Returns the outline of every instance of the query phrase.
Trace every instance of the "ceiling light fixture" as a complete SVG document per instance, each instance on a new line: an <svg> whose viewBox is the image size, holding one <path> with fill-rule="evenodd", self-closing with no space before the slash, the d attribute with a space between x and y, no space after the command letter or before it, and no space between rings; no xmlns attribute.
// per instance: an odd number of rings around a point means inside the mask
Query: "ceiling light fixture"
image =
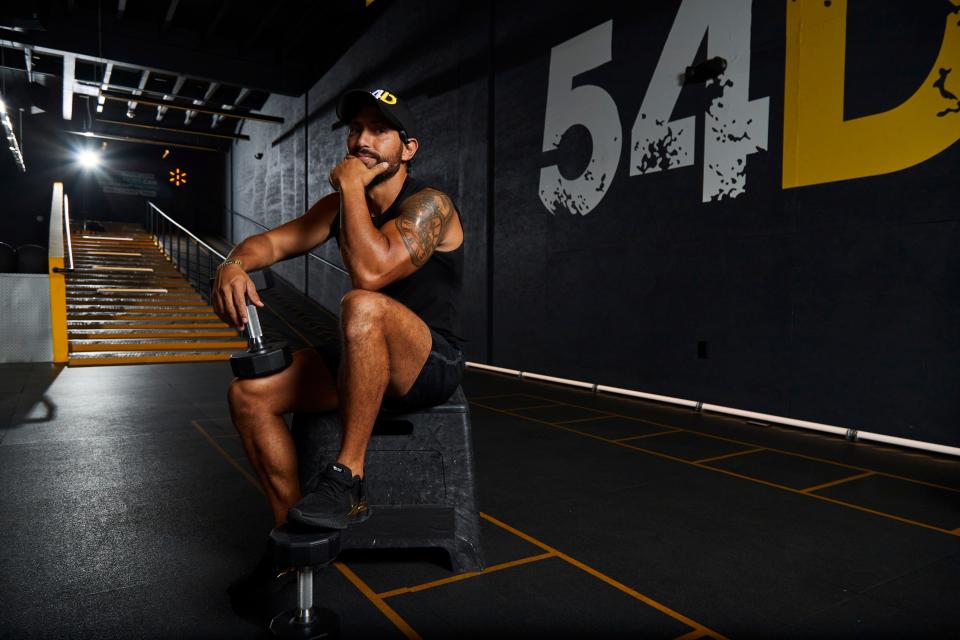
<svg viewBox="0 0 960 640"><path fill-rule="evenodd" d="M10 119L6 104L0 96L0 119L9 148L22 171L26 172L23 156L15 134L12 122Z"/></svg>
<svg viewBox="0 0 960 640"><path fill-rule="evenodd" d="M77 155L77 161L84 169L91 170L99 166L101 158L100 153L92 149L86 149L81 151Z"/></svg>

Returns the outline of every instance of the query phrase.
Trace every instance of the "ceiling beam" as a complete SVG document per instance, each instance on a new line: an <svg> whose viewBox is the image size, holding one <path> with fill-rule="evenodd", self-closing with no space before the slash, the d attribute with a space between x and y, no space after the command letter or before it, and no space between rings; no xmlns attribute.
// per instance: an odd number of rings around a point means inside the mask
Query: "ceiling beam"
<svg viewBox="0 0 960 640"><path fill-rule="evenodd" d="M203 100L193 100L193 104L199 106L204 106L209 101L213 94L219 86L219 83L211 82L206 91ZM192 120L198 113L196 110L187 110L185 116L184 124L189 125Z"/></svg>
<svg viewBox="0 0 960 640"><path fill-rule="evenodd" d="M98 104L96 108L96 113L102 113L105 102L105 98L101 92L109 88L110 80L114 64L113 62L108 62L106 66L101 85L98 91Z"/></svg>
<svg viewBox="0 0 960 640"><path fill-rule="evenodd" d="M138 88L133 91L134 95L138 96L141 95L149 77L149 71L143 70L141 76ZM128 104L127 117L132 119L135 115L135 111L137 107L137 101L129 101Z"/></svg>
<svg viewBox="0 0 960 640"><path fill-rule="evenodd" d="M244 100L243 99L251 92L248 88L242 88L233 103L233 105L222 105L222 108L227 111L231 111ZM223 119L224 115L216 114L212 118L211 128L216 128Z"/></svg>
<svg viewBox="0 0 960 640"><path fill-rule="evenodd" d="M250 136L243 134L215 133L202 130L183 129L171 127L167 127L122 121L111 120L98 118L97 121L100 122L119 125L127 127L135 127L180 134L204 136L232 140L250 140Z"/></svg>
<svg viewBox="0 0 960 640"><path fill-rule="evenodd" d="M184 104L183 102L171 101L166 102L150 98L144 98L142 96L137 99L142 104L152 106L166 106L170 108L184 111L191 110L212 115L221 114L226 117L247 120L251 120L276 124L283 124L285 118L252 112L228 112L194 104ZM125 102L129 100L130 96L121 92L111 90L104 92L105 99Z"/></svg>
<svg viewBox="0 0 960 640"><path fill-rule="evenodd" d="M112 60L125 67L176 75L175 69L189 69L190 78L240 86L247 86L252 89L291 96L302 96L301 77L298 61L288 61L278 69L276 63L182 48L171 39L157 40L145 36L140 28L126 27L134 22L130 20L114 25L105 37L101 55L95 38L89 38L88 34L97 30L96 21L88 22L83 15L74 17L75 25L60 24L50 18L46 32L23 33L3 31L0 43L14 49L29 48L38 54L47 53L61 56L70 53L80 59L102 64ZM155 66L156 60L163 60L166 68Z"/></svg>
<svg viewBox="0 0 960 640"><path fill-rule="evenodd" d="M73 101L75 77L75 67L76 57L70 54L63 55L63 76L62 81L63 85L62 94L63 98L62 115L64 120L72 120L73 112Z"/></svg>
<svg viewBox="0 0 960 640"><path fill-rule="evenodd" d="M186 80L186 76L178 75L171 94L163 94L163 100L166 101L172 100L177 97L182 87ZM162 120L168 109L166 106L157 106L157 112L156 119L158 122Z"/></svg>
<svg viewBox="0 0 960 640"><path fill-rule="evenodd" d="M175 142L155 140L128 136L121 136L89 132L75 131L66 131L66 133L83 137L127 142L179 148L184 148L203 151L225 153L221 149L196 145L192 145Z"/></svg>

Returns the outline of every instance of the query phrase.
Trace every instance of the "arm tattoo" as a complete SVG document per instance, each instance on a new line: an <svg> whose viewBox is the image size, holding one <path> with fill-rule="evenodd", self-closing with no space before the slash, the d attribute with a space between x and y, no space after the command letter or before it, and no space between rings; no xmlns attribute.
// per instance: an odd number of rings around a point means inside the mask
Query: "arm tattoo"
<svg viewBox="0 0 960 640"><path fill-rule="evenodd" d="M444 193L431 189L425 189L406 199L401 206L401 213L395 222L413 263L418 268L425 264L440 241L444 227L453 214L454 208L450 199Z"/></svg>

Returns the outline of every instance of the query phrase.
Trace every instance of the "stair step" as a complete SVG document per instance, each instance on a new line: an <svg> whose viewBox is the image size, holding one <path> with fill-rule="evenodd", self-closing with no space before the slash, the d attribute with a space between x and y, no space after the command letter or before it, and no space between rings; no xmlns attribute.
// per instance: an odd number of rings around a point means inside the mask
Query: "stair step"
<svg viewBox="0 0 960 640"><path fill-rule="evenodd" d="M217 318L212 311L204 313L185 313L174 311L168 312L151 310L140 312L78 312L69 314L70 319L81 320L103 320L150 321L154 320L159 321L200 321Z"/></svg>
<svg viewBox="0 0 960 640"><path fill-rule="evenodd" d="M113 242L103 242L81 241L73 240L71 246L76 250L105 251L121 251L128 252L159 251L159 246L153 242L149 241L134 241L125 243Z"/></svg>
<svg viewBox="0 0 960 640"><path fill-rule="evenodd" d="M136 319L112 320L93 320L89 319L79 320L68 320L68 330L74 328L123 328L139 330L144 329L217 328L230 328L225 324L217 319L206 322L191 320L176 320L164 319L150 320L142 318Z"/></svg>
<svg viewBox="0 0 960 640"><path fill-rule="evenodd" d="M162 242L138 225L110 223L105 232L78 231L72 234L74 271L67 274L68 362L69 366L84 366L176 362L221 361L248 345L240 333L217 318L209 304L178 269L178 265L205 270L219 262L202 253L198 255L185 244L177 262L165 252Z"/></svg>
<svg viewBox="0 0 960 640"><path fill-rule="evenodd" d="M80 283L68 285L68 293L72 289L79 291L114 293L156 293L163 294L173 292L185 293L190 291L194 292L197 291L185 283L181 286L149 287L111 286L105 284L95 284Z"/></svg>
<svg viewBox="0 0 960 640"><path fill-rule="evenodd" d="M161 305L122 305L98 303L100 304L67 304L67 312L88 313L92 312L109 313L115 312L122 313L171 313L169 312L192 314L204 311L208 313L214 313L213 308L206 305L177 305L173 304Z"/></svg>
<svg viewBox="0 0 960 640"><path fill-rule="evenodd" d="M91 256L110 256L111 258L116 257L145 257L145 254L138 252L124 252L116 251L94 250L86 250L83 254Z"/></svg>
<svg viewBox="0 0 960 640"><path fill-rule="evenodd" d="M125 265L130 265L132 266L140 264L150 265L154 268L160 267L173 270L171 263L165 259L155 258L105 258L102 256L85 256L74 254L74 267L88 267L96 264Z"/></svg>
<svg viewBox="0 0 960 640"><path fill-rule="evenodd" d="M121 244L150 242L153 237L149 234L142 234L106 235L100 235L84 233L72 234L72 238L75 243L80 243L84 242L91 243L117 243Z"/></svg>
<svg viewBox="0 0 960 640"><path fill-rule="evenodd" d="M175 305L191 307L206 307L210 305L198 295L186 296L157 296L151 297L145 296L141 298L100 295L101 296L72 296L67 298L68 305L84 305L88 304L103 305L123 305L135 307L149 307L171 305Z"/></svg>
<svg viewBox="0 0 960 640"><path fill-rule="evenodd" d="M155 363L190 362L219 361L227 360L232 356L230 352L186 353L170 351L158 353L124 352L115 353L111 352L69 354L68 366L94 366Z"/></svg>
<svg viewBox="0 0 960 640"><path fill-rule="evenodd" d="M130 340L164 338L199 338L203 339L212 338L238 338L238 332L232 329L208 329L204 330L192 329L175 330L153 329L144 329L133 331L129 329L71 329L68 333L69 340L80 339L90 339L94 337L102 337L110 339L126 339Z"/></svg>
<svg viewBox="0 0 960 640"><path fill-rule="evenodd" d="M99 270L80 268L68 274L68 283L82 281L94 281L115 280L119 282L161 280L173 280L177 279L184 280L184 275L175 270L164 272L158 272L154 270L134 272Z"/></svg>
<svg viewBox="0 0 960 640"><path fill-rule="evenodd" d="M116 266L114 265L95 264L88 267L85 270L114 272L121 273L153 273L155 269L148 267Z"/></svg>
<svg viewBox="0 0 960 640"><path fill-rule="evenodd" d="M245 349L248 345L244 340L223 341L182 340L172 339L155 339L151 340L71 340L69 344L69 353L116 351L133 351L152 352L173 350L178 351L186 350L201 351L215 350L220 351L228 350L232 352Z"/></svg>

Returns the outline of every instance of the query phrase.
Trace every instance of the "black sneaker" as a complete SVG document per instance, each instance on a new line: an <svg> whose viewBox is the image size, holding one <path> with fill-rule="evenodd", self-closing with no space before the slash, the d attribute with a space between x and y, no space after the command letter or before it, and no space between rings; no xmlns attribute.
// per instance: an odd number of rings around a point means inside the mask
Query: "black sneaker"
<svg viewBox="0 0 960 640"><path fill-rule="evenodd" d="M289 523L316 528L335 529L344 529L351 525L362 522L369 518L371 512L364 494L363 481L360 477L354 475L348 467L339 463L332 463L323 471L316 489L305 496L289 509L287 517Z"/></svg>

